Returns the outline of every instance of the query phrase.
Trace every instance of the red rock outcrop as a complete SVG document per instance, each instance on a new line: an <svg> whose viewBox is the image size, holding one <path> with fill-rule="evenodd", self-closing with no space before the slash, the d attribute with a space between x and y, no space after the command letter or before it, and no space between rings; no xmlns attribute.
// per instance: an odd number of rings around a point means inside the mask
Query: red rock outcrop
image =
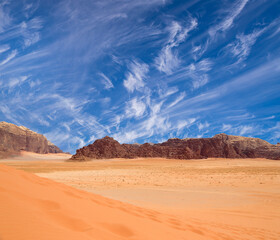
<svg viewBox="0 0 280 240"><path fill-rule="evenodd" d="M47 140L48 139L44 136L35 132L34 132L27 128L22 126L17 126L13 124L4 122L0 122L0 156L6 156L11 154L15 154L22 150L27 151L44 154L49 153L62 153L62 151L56 146Z"/></svg>
<svg viewBox="0 0 280 240"><path fill-rule="evenodd" d="M257 158L280 159L280 147L276 145L273 145L261 139L227 135L222 133L223 134L218 134L211 138L198 138L182 139L174 138L162 143L156 144L144 143L146 144L121 144L112 138L107 136L94 142L94 143L77 150L70 160L77 161L82 161L92 159L124 158L151 157L158 157L180 159L198 159L214 157L217 158Z"/></svg>

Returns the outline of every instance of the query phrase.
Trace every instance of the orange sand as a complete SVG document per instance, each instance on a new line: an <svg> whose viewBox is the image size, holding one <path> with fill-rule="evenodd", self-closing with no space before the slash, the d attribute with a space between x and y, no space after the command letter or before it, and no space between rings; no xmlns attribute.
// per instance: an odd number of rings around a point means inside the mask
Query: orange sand
<svg viewBox="0 0 280 240"><path fill-rule="evenodd" d="M50 180L38 177L32 174L17 170L7 166L0 165L0 239L7 240L27 240L36 239L45 240L65 239L69 240L97 239L109 239L107 240L117 239L202 239L200 233L199 226L194 226L181 222L169 215L123 203L79 190L73 188Z"/></svg>
<svg viewBox="0 0 280 240"><path fill-rule="evenodd" d="M77 198L73 204L67 195L66 201L64 194L48 194L42 198L40 194L36 198L58 203L61 208L49 209L40 209L44 214L35 215L49 225L61 229L61 224L65 227L61 216L59 221L53 218L54 214L66 214L66 216L78 219L95 229L78 233L89 236L97 236L95 230L101 230L113 224L120 224L131 231L134 235L111 235L110 239L152 239L187 239L194 240L198 239L213 240L225 239L230 240L260 239L280 240L280 161L275 161L263 159L222 159L190 160L142 159L130 160L126 159L104 160L77 163L58 161L48 161L37 156L37 160L27 161L26 155L16 161L1 161L2 163L75 187L90 192L99 194L114 200L107 199L43 179L32 177L38 181L48 182L52 186L50 190L54 188L67 188L68 195L81 197L81 202ZM22 201L19 211L15 210L15 218L17 220L16 213L30 208ZM91 205L83 198L98 199L99 204ZM14 187L15 192L20 191L22 187ZM15 184L21 184L22 180L15 180ZM32 188L37 196L40 191ZM11 207L4 209L15 209L10 202ZM64 232L60 236L68 237ZM39 220L39 225L45 227ZM89 239L104 239L99 237ZM11 189L7 184L6 190ZM0 240L2 231L0 226ZM27 215L32 211L27 210ZM86 214L91 213L91 218ZM53 214L49 218L49 212ZM104 223L101 228L100 222ZM0 179L1 183L6 181Z"/></svg>

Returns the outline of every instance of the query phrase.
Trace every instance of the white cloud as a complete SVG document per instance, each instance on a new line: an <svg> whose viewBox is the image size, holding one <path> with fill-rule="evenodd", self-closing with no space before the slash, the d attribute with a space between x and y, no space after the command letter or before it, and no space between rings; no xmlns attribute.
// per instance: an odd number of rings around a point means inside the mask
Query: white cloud
<svg viewBox="0 0 280 240"><path fill-rule="evenodd" d="M255 116L249 113L245 113L240 115L227 116L226 118L232 121L242 121L255 118Z"/></svg>
<svg viewBox="0 0 280 240"><path fill-rule="evenodd" d="M6 8L5 7L6 3L8 2L4 1L0 3L0 33L4 31L10 24L12 20Z"/></svg>
<svg viewBox="0 0 280 240"><path fill-rule="evenodd" d="M200 88L201 87L208 83L209 79L207 72L208 72L212 69L213 63L211 60L206 58L202 60L197 63L193 63L188 66L187 68L187 72L188 76L192 78L193 82L193 88L196 89Z"/></svg>
<svg viewBox="0 0 280 240"><path fill-rule="evenodd" d="M24 82L28 79L28 76L20 76L22 77L14 78L10 79L8 84L9 88L12 88L23 83Z"/></svg>
<svg viewBox="0 0 280 240"><path fill-rule="evenodd" d="M239 135L242 135L252 133L254 129L252 126L248 126L244 125L246 126L240 126L239 129Z"/></svg>
<svg viewBox="0 0 280 240"><path fill-rule="evenodd" d="M142 101L140 99L134 98L127 103L125 112L127 117L140 117L144 115L146 108L146 104Z"/></svg>
<svg viewBox="0 0 280 240"><path fill-rule="evenodd" d="M204 74L200 75L195 75L193 78L193 88L196 89L197 89L205 85L209 82L209 79L207 74Z"/></svg>
<svg viewBox="0 0 280 240"><path fill-rule="evenodd" d="M73 144L78 144L78 148L81 148L85 146L86 144L84 140L85 139L81 139L83 138L77 136L73 136L72 138L71 136L70 142L75 143Z"/></svg>
<svg viewBox="0 0 280 240"><path fill-rule="evenodd" d="M238 17L238 16L244 8L248 2L250 0L238 0L234 2L233 6L229 9L229 13L228 14L222 22L215 26L211 28L210 27L209 34L212 38L213 37L215 36L217 32L224 32L231 28L236 17Z"/></svg>
<svg viewBox="0 0 280 240"><path fill-rule="evenodd" d="M271 39L273 37L280 33L280 27L276 28L276 29L270 36Z"/></svg>
<svg viewBox="0 0 280 240"><path fill-rule="evenodd" d="M222 127L222 131L225 132L230 132L231 134L243 136L243 135L247 135L253 133L255 129L253 126L245 125L233 126L230 124L223 124Z"/></svg>
<svg viewBox="0 0 280 240"><path fill-rule="evenodd" d="M270 120L275 119L275 115L272 115L272 116L262 118L258 119L263 121L266 120Z"/></svg>
<svg viewBox="0 0 280 240"><path fill-rule="evenodd" d="M160 111L164 102L165 101L163 101L156 103L151 103L153 104L149 103L149 107L150 107L152 113L154 114L158 114Z"/></svg>
<svg viewBox="0 0 280 240"><path fill-rule="evenodd" d="M200 61L196 64L195 65L195 71L207 72L211 70L212 68L213 63L210 59L206 58L207 59L204 59Z"/></svg>
<svg viewBox="0 0 280 240"><path fill-rule="evenodd" d="M164 132L171 127L169 122L168 121L167 117L162 116L158 114L152 114L147 120L143 122L142 127L143 128L144 128L148 136L152 136L154 132L154 131L159 130Z"/></svg>
<svg viewBox="0 0 280 240"><path fill-rule="evenodd" d="M209 127L211 125L207 122L203 123L199 123L198 126L199 131L203 130L204 129Z"/></svg>
<svg viewBox="0 0 280 240"><path fill-rule="evenodd" d="M279 144L280 140L280 122L276 122L275 126L268 129L267 132L271 133L272 135L271 139L278 142Z"/></svg>
<svg viewBox="0 0 280 240"><path fill-rule="evenodd" d="M135 139L145 136L144 135L143 131L142 133L138 131L136 131L132 130L134 131L130 131L123 133L119 133L113 134L113 138L120 142L121 143L129 143L134 142Z"/></svg>
<svg viewBox="0 0 280 240"><path fill-rule="evenodd" d="M174 94L175 93L179 91L178 87L168 87L168 88L169 89L165 90L160 89L159 91L159 94L161 98L165 98L169 96Z"/></svg>
<svg viewBox="0 0 280 240"><path fill-rule="evenodd" d="M33 32L35 33L29 33L29 34L25 36L24 43L25 47L28 47L36 43L40 40L40 34L37 32Z"/></svg>
<svg viewBox="0 0 280 240"><path fill-rule="evenodd" d="M17 54L17 50L13 50L1 63L0 61L0 66L1 66L7 63L14 58Z"/></svg>
<svg viewBox="0 0 280 240"><path fill-rule="evenodd" d="M123 83L126 88L129 92L134 92L134 90L139 90L144 87L145 83L144 84L144 80L146 77L147 72L148 74L149 69L148 65L144 63L140 63L137 61L133 61L129 66L129 72L126 74L126 78Z"/></svg>
<svg viewBox="0 0 280 240"><path fill-rule="evenodd" d="M52 132L48 132L44 134L47 138L49 140L53 143L56 144L60 145L62 142L67 141L68 141L71 136L70 135L70 134L64 132L54 131L50 131Z"/></svg>
<svg viewBox="0 0 280 240"><path fill-rule="evenodd" d="M196 120L196 118L189 118L191 119L183 120L179 120L176 127L179 131L180 130L186 128L192 125Z"/></svg>
<svg viewBox="0 0 280 240"><path fill-rule="evenodd" d="M178 22L174 21L171 24L168 28L168 29L170 33L168 43L171 48L178 46L180 43L184 42L186 38L188 35L188 33L196 28L198 24L197 19L193 18L190 17L189 22L188 20L188 25L184 27L181 26Z"/></svg>
<svg viewBox="0 0 280 240"><path fill-rule="evenodd" d="M24 29L25 28L29 30L38 30L42 28L43 28L43 21L40 17L37 17L33 18L27 22L23 22L21 23L21 27Z"/></svg>
<svg viewBox="0 0 280 240"><path fill-rule="evenodd" d="M20 125L20 123L18 121L19 119L17 115L12 111L11 111L10 107L4 104L1 104L0 107L0 112L2 112L2 113L5 117L6 118L13 122L14 123L18 125Z"/></svg>
<svg viewBox="0 0 280 240"><path fill-rule="evenodd" d="M262 35L260 34L263 34L266 29L266 28L259 30L255 30L253 33L245 35L244 34L240 34L236 36L236 40L232 43L229 44L225 47L228 49L232 55L238 58L238 63L246 59L249 55L252 47L255 43L258 37Z"/></svg>
<svg viewBox="0 0 280 240"><path fill-rule="evenodd" d="M222 131L224 132L228 131L232 129L232 125L228 124L223 124L222 127Z"/></svg>
<svg viewBox="0 0 280 240"><path fill-rule="evenodd" d="M191 51L192 51L193 57L196 62L206 51L208 47L209 43L209 39L207 39L204 44L200 43L199 45L193 47Z"/></svg>
<svg viewBox="0 0 280 240"><path fill-rule="evenodd" d="M198 46L193 46L192 51L192 53L196 53L201 51L202 47L201 45L196 45Z"/></svg>
<svg viewBox="0 0 280 240"><path fill-rule="evenodd" d="M164 100L157 102L146 100L146 106L144 106L144 103L138 99L136 100L132 100L130 104L126 106L132 105L130 106L136 105L132 109L127 107L125 115L143 116L146 115L145 119L138 122L134 122L126 125L123 129L118 129L118 133L117 133L112 136L118 140L118 141L123 142L134 142L135 140L143 137L148 138L157 134L161 135L165 134L174 128L169 121L167 116L164 112L163 106ZM120 120L119 118L116 120Z"/></svg>
<svg viewBox="0 0 280 240"><path fill-rule="evenodd" d="M158 70L167 74L171 74L175 68L179 66L180 62L180 61L176 53L173 52L171 47L170 46L166 46L166 47L162 49L159 56L155 59L155 63Z"/></svg>
<svg viewBox="0 0 280 240"><path fill-rule="evenodd" d="M179 96L170 104L169 104L168 108L170 108L174 106L181 101L186 97L186 93L185 92L181 92Z"/></svg>
<svg viewBox="0 0 280 240"><path fill-rule="evenodd" d="M235 41L229 44L225 47L233 56L238 58L237 64L245 60L249 55L251 51L251 49L256 42L259 37L270 29L272 29L279 25L280 18L278 18L275 20L267 26L261 29L254 29L252 33L245 35L247 34L238 34Z"/></svg>
<svg viewBox="0 0 280 240"><path fill-rule="evenodd" d="M9 50L10 48L11 47L7 44L0 46L0 54L5 52Z"/></svg>
<svg viewBox="0 0 280 240"><path fill-rule="evenodd" d="M107 89L114 88L114 85L113 85L111 80L104 74L103 73L99 73L99 74L102 78L102 82L104 85L106 90Z"/></svg>
<svg viewBox="0 0 280 240"><path fill-rule="evenodd" d="M69 133L71 131L70 124L70 123L65 122L61 125L64 127L65 127L65 128Z"/></svg>
<svg viewBox="0 0 280 240"><path fill-rule="evenodd" d="M24 46L27 47L28 47L40 41L40 35L39 31L43 26L43 22L40 17L36 17L26 22L22 22L20 26L21 28L21 33L24 39Z"/></svg>
<svg viewBox="0 0 280 240"><path fill-rule="evenodd" d="M190 18L187 26L183 27L182 27L180 23L173 21L169 27L167 29L169 32L169 38L166 45L161 49L159 56L155 58L155 65L157 69L161 72L163 72L168 75L172 73L175 68L178 67L180 63L180 59L178 58L177 53L173 51L173 48L177 47L183 42L184 42L187 37L189 32L193 30L197 27L197 19L193 18Z"/></svg>

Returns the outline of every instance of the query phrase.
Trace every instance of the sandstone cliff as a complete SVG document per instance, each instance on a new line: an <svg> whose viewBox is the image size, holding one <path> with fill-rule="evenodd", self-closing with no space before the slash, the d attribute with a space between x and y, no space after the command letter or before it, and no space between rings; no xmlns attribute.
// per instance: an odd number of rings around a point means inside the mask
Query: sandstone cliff
<svg viewBox="0 0 280 240"><path fill-rule="evenodd" d="M121 144L112 138L107 136L94 142L94 143L77 150L70 160L77 161L82 161L92 159L121 158L153 157L158 157L180 159L198 159L215 157L218 158L257 158L280 159L280 147L276 145L273 145L261 139L235 136L223 134L218 134L211 138L170 139L165 142L157 144L151 144L147 143L143 144Z"/></svg>
<svg viewBox="0 0 280 240"><path fill-rule="evenodd" d="M25 127L21 126L17 126L13 124L4 122L0 122L0 156L6 156L10 154L17 153L22 150L27 151L44 154L49 153L62 153L62 151L56 146L47 140L45 136L32 131Z"/></svg>

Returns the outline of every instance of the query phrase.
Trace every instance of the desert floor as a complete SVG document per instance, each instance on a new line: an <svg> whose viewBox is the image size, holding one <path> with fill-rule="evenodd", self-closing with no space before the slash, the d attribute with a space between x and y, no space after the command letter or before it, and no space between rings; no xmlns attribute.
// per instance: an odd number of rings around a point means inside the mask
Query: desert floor
<svg viewBox="0 0 280 240"><path fill-rule="evenodd" d="M154 159L128 159L96 160L88 162L64 162L68 155L58 155L44 156L26 153L19 157L9 160L1 160L0 164L8 165L73 187L82 190L123 202L130 209L131 204L145 210L146 217L167 229L171 228L177 230L169 235L165 235L166 239L226 239L230 240L245 239L271 239L280 240L280 161L261 159L216 159L194 160ZM138 239L136 235L121 236L125 239ZM151 237L151 239L164 239L160 237ZM141 229L141 225L136 227Z"/></svg>

